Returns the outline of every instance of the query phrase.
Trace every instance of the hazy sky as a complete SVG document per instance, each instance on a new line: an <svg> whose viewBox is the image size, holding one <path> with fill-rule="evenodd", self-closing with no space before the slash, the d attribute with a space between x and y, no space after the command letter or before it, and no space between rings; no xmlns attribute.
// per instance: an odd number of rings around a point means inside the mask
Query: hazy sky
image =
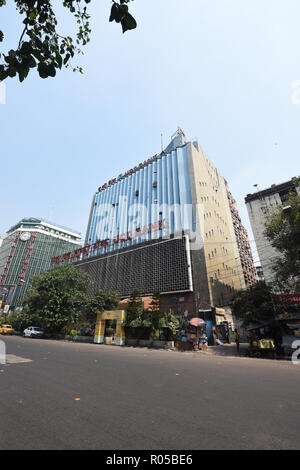
<svg viewBox="0 0 300 470"><path fill-rule="evenodd" d="M160 134L164 134L165 145L178 126L182 127L190 139L196 138L227 180L236 199L244 222L250 228L244 198L256 182L263 188L299 175L300 124L300 105L291 104L292 82L300 79L300 1L296 0L136 0L131 7L138 22L138 30L122 35L119 25L108 23L110 0L93 0L91 6L93 35L91 43L77 62L85 68L84 76L67 71L60 73L55 79L41 80L33 73L21 86L16 79L6 81L7 103L0 106L1 166L0 200L1 204L0 233L5 233L8 228L25 216L42 217L78 230L85 234L92 197L99 185L160 151ZM15 47L21 28L20 19L11 7L0 8L0 28L8 35L4 47ZM63 16L63 29L72 31L72 23Z"/></svg>

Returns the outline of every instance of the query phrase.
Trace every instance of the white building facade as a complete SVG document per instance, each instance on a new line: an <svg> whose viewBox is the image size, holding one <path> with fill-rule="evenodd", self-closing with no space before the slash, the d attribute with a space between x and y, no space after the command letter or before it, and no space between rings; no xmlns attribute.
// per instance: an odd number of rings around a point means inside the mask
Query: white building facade
<svg viewBox="0 0 300 470"><path fill-rule="evenodd" d="M247 195L245 199L251 225L258 253L260 260L264 278L267 283L272 283L274 280L274 273L273 269L274 263L280 254L276 249L272 247L265 235L266 225L272 213L279 207L284 207L288 198L290 192L299 193L300 195L299 178L294 177L290 181L277 185L273 185L269 188L256 193Z"/></svg>

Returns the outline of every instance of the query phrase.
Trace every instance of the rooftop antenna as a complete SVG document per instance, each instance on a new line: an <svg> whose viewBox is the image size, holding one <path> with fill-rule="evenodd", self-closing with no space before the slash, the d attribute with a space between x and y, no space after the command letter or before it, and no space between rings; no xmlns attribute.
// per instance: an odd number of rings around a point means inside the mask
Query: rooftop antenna
<svg viewBox="0 0 300 470"><path fill-rule="evenodd" d="M178 126L178 131L177 129L178 134L182 137L185 142L186 140L186 136L184 132L181 127Z"/></svg>
<svg viewBox="0 0 300 470"><path fill-rule="evenodd" d="M186 142L186 136L184 132L181 127L178 126L177 131L171 136L171 140L173 140L175 137L180 136L181 139L185 142Z"/></svg>
<svg viewBox="0 0 300 470"><path fill-rule="evenodd" d="M161 149L162 153L164 149L163 138L163 134L161 134Z"/></svg>

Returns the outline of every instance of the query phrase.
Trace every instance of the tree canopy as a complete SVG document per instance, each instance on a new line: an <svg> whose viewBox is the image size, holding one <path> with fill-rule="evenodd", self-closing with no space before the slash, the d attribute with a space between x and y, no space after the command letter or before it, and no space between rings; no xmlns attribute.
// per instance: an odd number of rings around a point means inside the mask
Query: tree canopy
<svg viewBox="0 0 300 470"><path fill-rule="evenodd" d="M245 327L252 323L261 322L266 322L271 321L276 318L277 315L283 313L283 308L278 297L272 291L272 286L268 285L264 282L258 282L258 283L246 290L239 292L233 300L232 309L233 313L237 319L242 320Z"/></svg>
<svg viewBox="0 0 300 470"><path fill-rule="evenodd" d="M93 0L60 0L61 5L73 15L77 25L76 37L61 35L58 29L58 21L56 11L52 0L14 0L17 12L21 15L21 20L24 26L18 44L6 53L0 51L0 81L9 77L14 78L17 74L21 83L33 68L37 70L41 78L55 77L57 71L65 67L71 67L75 71L83 72L81 67L72 65L72 59L78 54L82 53L81 47L86 45L90 40L90 18L87 5ZM109 21L121 24L124 33L137 27L136 21L129 11L129 3L134 0L113 0ZM4 31L0 27L0 45L5 37ZM0 7L5 7L7 0L0 0Z"/></svg>
<svg viewBox="0 0 300 470"><path fill-rule="evenodd" d="M281 291L294 292L300 290L300 195L291 192L288 199L285 203L284 207L279 207L271 216L267 224L265 233L272 246L278 250L281 254L274 263L274 271L276 275L276 283Z"/></svg>
<svg viewBox="0 0 300 470"><path fill-rule="evenodd" d="M112 291L100 291L93 296L89 296L89 290L92 281L90 275L84 271L71 265L67 266L59 267L43 274L32 278L32 286L27 295L25 302L25 310L20 314L16 314L12 319L17 328L32 325L43 327L48 333L55 335L59 333L67 327L71 327L75 328L80 322L87 322L92 329L96 323L97 312L105 310L111 310L117 308L120 301L120 296L118 292Z"/></svg>
<svg viewBox="0 0 300 470"><path fill-rule="evenodd" d="M112 310L118 307L121 299L119 293L115 291L107 291L101 290L96 294L87 302L85 310L87 319L95 324L98 312L106 310Z"/></svg>
<svg viewBox="0 0 300 470"><path fill-rule="evenodd" d="M88 300L88 291L91 281L90 276L84 271L73 266L57 268L46 273L32 278L32 286L27 295L25 302L26 309L33 314L38 315L41 319L43 327L53 334L59 333L64 327L70 324L76 324Z"/></svg>

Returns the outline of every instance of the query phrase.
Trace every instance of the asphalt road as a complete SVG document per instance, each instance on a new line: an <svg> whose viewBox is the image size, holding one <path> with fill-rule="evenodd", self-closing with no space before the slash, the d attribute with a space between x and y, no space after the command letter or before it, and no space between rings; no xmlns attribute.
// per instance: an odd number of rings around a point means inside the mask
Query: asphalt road
<svg viewBox="0 0 300 470"><path fill-rule="evenodd" d="M13 337L5 339L11 364L0 367L0 449L78 449L137 450L250 449L300 449L300 366L294 366L290 363L241 358L220 357L201 354L143 350L27 339ZM27 359L32 362L19 362L19 358Z"/></svg>

